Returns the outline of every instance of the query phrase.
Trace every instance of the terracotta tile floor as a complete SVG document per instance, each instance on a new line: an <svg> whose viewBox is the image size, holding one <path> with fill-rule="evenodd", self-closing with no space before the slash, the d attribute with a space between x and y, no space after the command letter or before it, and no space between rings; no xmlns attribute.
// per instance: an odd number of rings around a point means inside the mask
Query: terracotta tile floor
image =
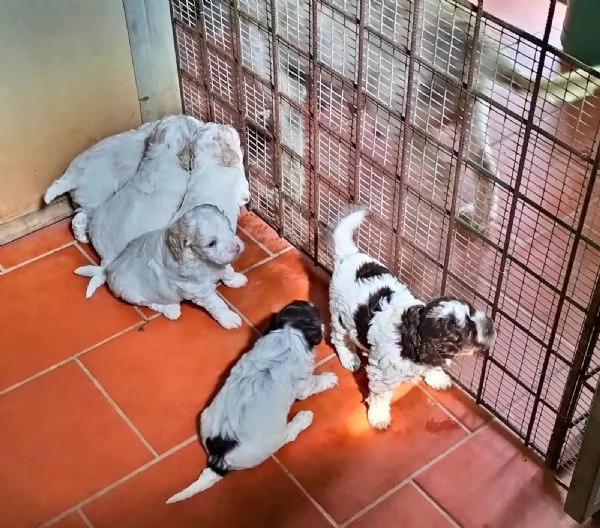
<svg viewBox="0 0 600 528"><path fill-rule="evenodd" d="M430 527L575 527L562 511L563 495L533 457L459 389L437 393L417 384L408 384L396 390L391 430L381 434L368 427L363 401L364 379L344 371L325 343L319 351L320 370L334 370L340 377L339 387L295 405L294 411L306 408L315 411L315 423L293 443L257 469L233 474L210 490L189 501L167 507L163 500L196 476L206 458L195 437L195 416L210 398L229 366L254 340L265 318L292 298L311 298L326 312L328 279L250 212L240 222L247 249L241 263L248 270L249 285L242 290L223 290L228 301L246 318L243 328L226 332L202 311L187 305L179 322L144 314L116 300L104 288L88 301L83 296L85 281L71 272L87 258L71 235L66 220L5 246L0 249L0 298L9 300L0 313L4 338L0 382L0 526L15 528L36 526L130 528L203 526L210 527Z"/></svg>

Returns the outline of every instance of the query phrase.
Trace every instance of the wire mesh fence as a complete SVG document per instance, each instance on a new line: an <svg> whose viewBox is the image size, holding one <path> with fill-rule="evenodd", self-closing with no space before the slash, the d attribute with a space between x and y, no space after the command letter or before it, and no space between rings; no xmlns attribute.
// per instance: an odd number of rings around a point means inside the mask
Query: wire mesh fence
<svg viewBox="0 0 600 528"><path fill-rule="evenodd" d="M600 220L597 216L600 106L595 96L569 106L544 94L543 80L570 65L570 59L549 43L556 1L551 0L543 38L535 37L485 12L483 1L437 0L171 0L184 110L202 119L229 123L242 130L254 212L329 271L333 265L328 232L348 203L363 203L372 213L357 235L359 247L386 264L423 300L446 293L465 297L494 317L499 337L492 353L485 359L465 359L452 368L456 380L555 468L568 468L574 461L600 369L600 348L588 344L597 337L590 321L600 295L597 279L600 265ZM532 81L522 86L523 75Z"/></svg>

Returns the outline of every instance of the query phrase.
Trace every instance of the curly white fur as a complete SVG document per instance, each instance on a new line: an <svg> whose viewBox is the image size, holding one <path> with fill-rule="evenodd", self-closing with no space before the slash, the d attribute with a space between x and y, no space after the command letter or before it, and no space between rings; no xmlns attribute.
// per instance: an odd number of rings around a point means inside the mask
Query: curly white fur
<svg viewBox="0 0 600 528"><path fill-rule="evenodd" d="M241 326L241 318L217 295L216 284L220 279L229 287L243 287L247 281L245 276L234 272L230 263L235 260L244 249L244 244L234 233L227 218L214 206L203 205L190 210L168 228L146 233L130 242L118 256L106 266L86 266L75 269L76 274L91 278L86 294L89 298L99 286L106 282L116 296L132 304L147 306L171 319L177 319L180 314L180 302L188 300L206 309L224 328L235 328Z"/></svg>
<svg viewBox="0 0 600 528"><path fill-rule="evenodd" d="M88 229L91 242L103 261L109 261L117 256L129 242L144 233L167 226L180 206L187 189L193 149L191 145L197 130L196 120L183 116L173 116L163 120L156 125L149 139L147 150L136 172L122 188L107 201L98 206L91 214Z"/></svg>
<svg viewBox="0 0 600 528"><path fill-rule="evenodd" d="M281 317L280 324L275 324L270 332L256 342L255 346L240 359L232 369L225 383L209 406L202 412L200 420L201 440L208 453L208 464L196 481L166 501L170 503L182 501L210 487L223 478L228 471L252 468L260 464L284 445L292 441L312 423L313 415L311 411L300 411L288 422L288 414L295 400L302 399L334 387L338 382L336 374L328 372L314 375L315 347L321 339L321 320L315 307L304 301L294 301L273 318ZM298 311L298 319L286 318L286 311ZM310 326L307 333L317 335L316 339L308 338L303 326Z"/></svg>
<svg viewBox="0 0 600 528"><path fill-rule="evenodd" d="M391 421L390 406L392 391L398 384L417 376L423 376L426 383L436 390L451 387L451 380L441 368L441 364L447 364L457 355L472 353L478 350L486 350L494 343L495 335L491 321L483 312L474 309L466 302L453 298L440 298L426 304L413 296L409 289L394 276L379 262L358 250L352 238L353 234L365 217L366 211L358 210L348 215L339 222L333 233L336 260L330 287L330 304L332 327L331 339L342 364L346 369L354 371L360 367L360 358L351 347L355 346L367 353L368 361L366 369L369 383L368 418L372 426L379 429L386 429Z"/></svg>

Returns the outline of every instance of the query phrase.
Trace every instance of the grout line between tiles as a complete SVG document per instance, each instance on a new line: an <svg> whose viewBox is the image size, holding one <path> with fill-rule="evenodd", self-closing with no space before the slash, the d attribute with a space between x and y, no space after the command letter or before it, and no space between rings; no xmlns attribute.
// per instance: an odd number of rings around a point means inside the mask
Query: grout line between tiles
<svg viewBox="0 0 600 528"><path fill-rule="evenodd" d="M49 367L38 372L25 379L10 386L4 389L0 390L0 396L1 396L26 384L58 368L71 361L76 359L102 345L130 331L145 325L147 321L140 321L88 347L77 353L54 364Z"/></svg>
<svg viewBox="0 0 600 528"><path fill-rule="evenodd" d="M324 358L318 361L315 365L315 367L319 367L323 365L332 359L336 357L336 355L335 353L331 353L331 354Z"/></svg>
<svg viewBox="0 0 600 528"><path fill-rule="evenodd" d="M411 481L411 484L421 492L421 493L432 506L441 514L446 518L446 520L456 528L462 528L459 522L450 515L441 505L437 503L429 493L419 484L415 481Z"/></svg>
<svg viewBox="0 0 600 528"><path fill-rule="evenodd" d="M90 263L95 265L99 265L99 262L98 262L88 253L84 247L82 247L80 243L76 241L75 245L78 249Z"/></svg>
<svg viewBox="0 0 600 528"><path fill-rule="evenodd" d="M468 433L471 433L471 430L447 407L441 402L433 395L426 390L421 383L417 382L412 383L417 387L424 393L426 397L434 401L437 406L446 414L451 418L458 423L463 430ZM459 390L463 390L460 387ZM452 384L456 387L454 383Z"/></svg>
<svg viewBox="0 0 600 528"><path fill-rule="evenodd" d="M466 435L451 446L439 454L431 460L416 470L400 482L385 492L371 503L359 511L341 524L339 528L345 528L369 511L394 494L402 487L454 451L470 440L475 436L487 425L492 422L483 424L472 432Z"/></svg>
<svg viewBox="0 0 600 528"><path fill-rule="evenodd" d="M46 522L42 524L39 528L47 528L55 524L69 515L82 509L87 505L135 477L151 467L197 440L197 435L193 435L179 444L139 467L128 474L83 500L76 505Z"/></svg>
<svg viewBox="0 0 600 528"><path fill-rule="evenodd" d="M85 525L89 528L95 528L93 524L84 512L79 508L76 510L79 515L83 521Z"/></svg>
<svg viewBox="0 0 600 528"><path fill-rule="evenodd" d="M152 454L156 458L160 457L157 452L139 430L132 421L125 413L91 372L81 361L78 357L74 360L90 380L103 395L112 406L122 419L123 419L144 445Z"/></svg>
<svg viewBox="0 0 600 528"><path fill-rule="evenodd" d="M240 273L244 273L244 274L256 268L273 260L278 256L276 255L271 255L247 267L240 271Z"/></svg>
<svg viewBox="0 0 600 528"><path fill-rule="evenodd" d="M258 246L270 256L274 256L275 254L270 250L256 238L248 231L242 227L238 226L238 229L243 233L249 238ZM265 223L265 225L269 225L267 224Z"/></svg>
<svg viewBox="0 0 600 528"><path fill-rule="evenodd" d="M301 484L296 478L281 462L276 456L277 455L272 455L271 459L272 458L282 470L292 481L309 500L313 505L321 514L333 527L337 528L339 526L336 522L328 513L310 494Z"/></svg>
<svg viewBox="0 0 600 528"><path fill-rule="evenodd" d="M259 337L262 336L261 332L256 327L239 309L224 296L220 292L216 292L230 308L238 314Z"/></svg>
<svg viewBox="0 0 600 528"><path fill-rule="evenodd" d="M3 268L2 274L6 274L19 269L27 265L42 259L48 256L75 245L75 241L71 241L71 242L64 244L49 251L41 254L30 259L26 260L11 267Z"/></svg>

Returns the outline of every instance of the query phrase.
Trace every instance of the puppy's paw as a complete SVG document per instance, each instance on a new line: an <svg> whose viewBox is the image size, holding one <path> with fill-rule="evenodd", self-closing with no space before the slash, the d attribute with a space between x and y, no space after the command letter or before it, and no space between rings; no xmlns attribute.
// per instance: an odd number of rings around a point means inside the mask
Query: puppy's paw
<svg viewBox="0 0 600 528"><path fill-rule="evenodd" d="M427 373L424 377L425 383L430 387L435 390L446 390L452 387L452 379L442 370L432 370Z"/></svg>
<svg viewBox="0 0 600 528"><path fill-rule="evenodd" d="M345 369L355 373L360 367L361 363L360 357L355 353L349 351L348 353L343 354L339 355L340 362Z"/></svg>
<svg viewBox="0 0 600 528"><path fill-rule="evenodd" d="M174 305L169 305L164 308L163 313L163 314L167 319L172 320L176 320L180 317L181 313L181 306L177 304L172 304Z"/></svg>
<svg viewBox="0 0 600 528"><path fill-rule="evenodd" d="M336 374L332 372L326 372L319 374L319 378L322 390L328 390L333 388L338 385L338 378Z"/></svg>
<svg viewBox="0 0 600 528"><path fill-rule="evenodd" d="M240 273L235 273L231 278L222 280L224 285L230 288L240 288L244 286L248 283L248 279L244 274Z"/></svg>
<svg viewBox="0 0 600 528"><path fill-rule="evenodd" d="M377 405L375 406L369 406L367 416L369 422L372 427L378 430L387 430L391 424L391 415L390 408L382 405Z"/></svg>
<svg viewBox="0 0 600 528"><path fill-rule="evenodd" d="M310 426L313 422L314 416L313 412L308 410L300 411L294 416L293 421L299 432L304 430Z"/></svg>
<svg viewBox="0 0 600 528"><path fill-rule="evenodd" d="M225 329L233 329L241 327L242 323L241 317L236 313L230 310L219 315L217 319L218 323Z"/></svg>

